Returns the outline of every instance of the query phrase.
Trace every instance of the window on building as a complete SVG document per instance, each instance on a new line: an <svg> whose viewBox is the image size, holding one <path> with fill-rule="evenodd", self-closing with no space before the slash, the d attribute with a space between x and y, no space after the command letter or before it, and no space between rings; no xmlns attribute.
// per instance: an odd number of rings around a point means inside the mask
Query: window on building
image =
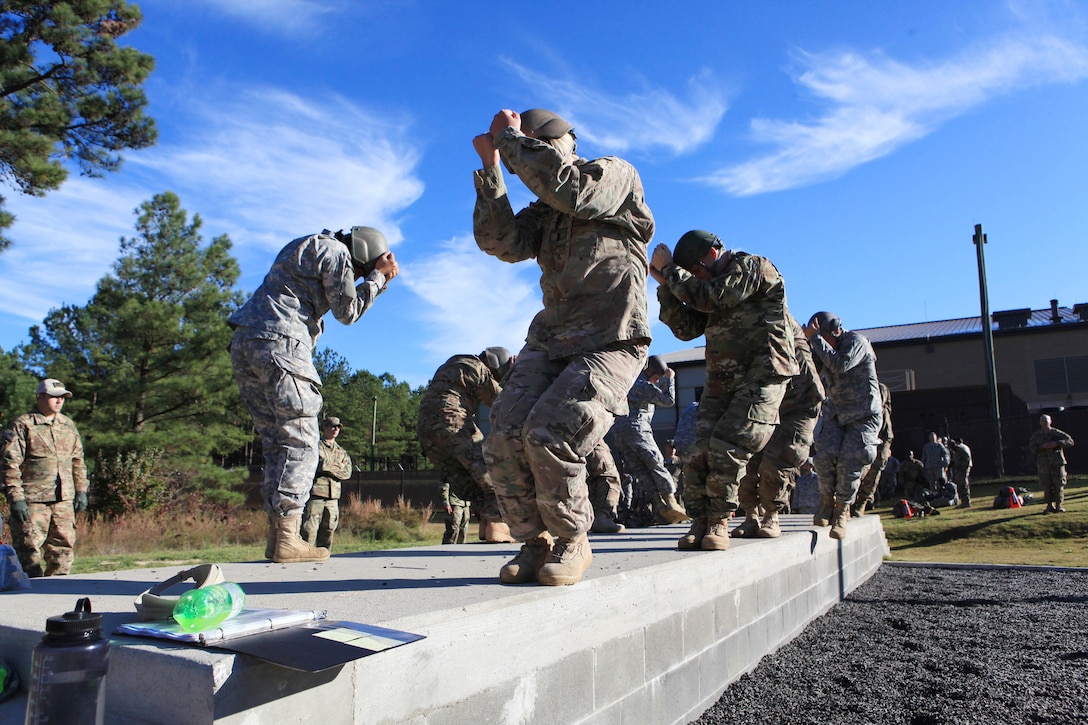
<svg viewBox="0 0 1088 725"><path fill-rule="evenodd" d="M1088 356L1041 359L1035 361L1035 372L1037 391L1039 395L1052 395L1088 392Z"/></svg>

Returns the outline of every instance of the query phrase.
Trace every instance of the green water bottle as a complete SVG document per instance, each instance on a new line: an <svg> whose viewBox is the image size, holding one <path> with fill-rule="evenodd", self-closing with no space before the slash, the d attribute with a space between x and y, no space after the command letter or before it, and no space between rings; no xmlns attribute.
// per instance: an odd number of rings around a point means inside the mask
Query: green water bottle
<svg viewBox="0 0 1088 725"><path fill-rule="evenodd" d="M173 619L185 630L191 632L204 631L215 627L240 613L244 607L245 595L238 583L225 582L204 587L192 589L181 595L173 611Z"/></svg>

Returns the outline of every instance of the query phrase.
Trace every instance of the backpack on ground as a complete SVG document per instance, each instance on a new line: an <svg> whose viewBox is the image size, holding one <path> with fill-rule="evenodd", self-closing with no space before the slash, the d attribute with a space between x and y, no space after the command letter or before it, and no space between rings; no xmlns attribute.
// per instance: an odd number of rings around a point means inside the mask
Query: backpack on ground
<svg viewBox="0 0 1088 725"><path fill-rule="evenodd" d="M1023 507L1024 500L1013 486L1007 486L1000 489L994 500L993 508L998 509L1009 508L1011 509Z"/></svg>

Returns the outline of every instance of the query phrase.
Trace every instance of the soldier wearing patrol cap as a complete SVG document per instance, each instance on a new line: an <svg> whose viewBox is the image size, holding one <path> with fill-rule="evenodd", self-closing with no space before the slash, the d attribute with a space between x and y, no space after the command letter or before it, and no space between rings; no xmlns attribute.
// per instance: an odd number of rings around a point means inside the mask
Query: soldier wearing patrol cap
<svg viewBox="0 0 1088 725"><path fill-rule="evenodd" d="M536 582L550 586L580 582L592 559L587 534L595 517L588 493L586 460L617 417L628 412L626 393L644 366L650 336L646 297L647 248L655 226L636 168L616 156L590 160L577 157L573 125L554 112L536 108L521 114L505 108L492 117L489 130L472 140L483 166L474 176L477 198L474 213L474 237L481 250L511 264L533 258L540 265L544 307L531 324L516 366L492 409L492 430L483 447L503 516L515 538L525 543L517 556L500 570L500 580L507 583ZM505 165L538 199L514 214L501 167Z"/></svg>
<svg viewBox="0 0 1088 725"><path fill-rule="evenodd" d="M301 536L311 546L322 547L331 550L339 516L338 504L341 494L342 482L350 478L352 471L352 463L348 453L335 441L343 428L339 417L327 417L322 421L321 438L318 447L318 467L302 521Z"/></svg>
<svg viewBox="0 0 1088 725"><path fill-rule="evenodd" d="M74 559L75 531L75 513L88 507L88 483L80 434L72 420L61 413L64 402L73 395L57 379L44 379L38 387L36 409L16 418L3 433L3 476L5 492L10 506L13 543L25 572L32 577L69 574Z"/></svg>
<svg viewBox="0 0 1088 725"><path fill-rule="evenodd" d="M329 311L346 326L359 320L398 272L398 266L383 234L375 228L358 226L347 232L323 232L295 239L281 250L256 293L227 320L234 331L230 349L235 380L261 438L264 458L262 495L269 517L268 556L276 563L318 561L329 557L328 548L311 546L300 538L301 518L318 466L318 414L322 407L320 380L312 360L312 351L323 329L323 317Z"/></svg>

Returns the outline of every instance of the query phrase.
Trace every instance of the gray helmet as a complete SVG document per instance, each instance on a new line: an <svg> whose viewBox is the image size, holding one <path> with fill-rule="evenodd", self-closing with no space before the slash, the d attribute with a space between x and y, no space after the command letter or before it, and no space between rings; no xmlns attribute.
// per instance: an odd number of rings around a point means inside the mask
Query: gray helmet
<svg viewBox="0 0 1088 725"><path fill-rule="evenodd" d="M531 109L521 113L521 128L523 134L539 139L552 139L559 138L573 130L573 126L559 115L544 109Z"/></svg>
<svg viewBox="0 0 1088 725"><path fill-rule="evenodd" d="M511 352L506 347L488 347L478 355L479 359L488 367L496 378L501 380L508 370L512 356Z"/></svg>
<svg viewBox="0 0 1088 725"><path fill-rule="evenodd" d="M645 371L648 376L659 375L663 375L668 369L667 365L664 362L659 356L653 355L648 358Z"/></svg>
<svg viewBox="0 0 1088 725"><path fill-rule="evenodd" d="M389 251L389 245L383 233L377 229L365 226L353 226L349 234L343 231L337 232L336 237L347 245L354 265L362 268L368 273L372 270L378 258Z"/></svg>
<svg viewBox="0 0 1088 725"><path fill-rule="evenodd" d="M722 247L722 243L719 237L710 232L702 230L693 230L684 234L676 243L673 253L673 263L690 272L695 266L699 259L707 255L714 246Z"/></svg>
<svg viewBox="0 0 1088 725"><path fill-rule="evenodd" d="M821 311L816 313L809 319L809 325L814 321L818 323L818 327L821 332L827 332L832 333L837 330L841 329L841 322L838 316L830 312L825 311Z"/></svg>

